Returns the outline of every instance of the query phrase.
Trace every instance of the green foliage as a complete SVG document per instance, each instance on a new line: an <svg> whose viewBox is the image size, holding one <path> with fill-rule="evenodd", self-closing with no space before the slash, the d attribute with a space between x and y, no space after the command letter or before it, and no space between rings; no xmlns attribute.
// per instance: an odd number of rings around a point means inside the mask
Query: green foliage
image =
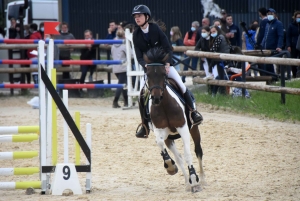
<svg viewBox="0 0 300 201"><path fill-rule="evenodd" d="M252 114L262 116L273 119L280 120L285 120L300 121L300 95L292 95L286 94L286 104L281 104L281 94L277 93L258 91L250 91L251 97L250 99L245 99L241 97L232 98L232 96L222 95L217 94L214 98L210 95L202 93L195 93L195 97L197 102L201 102L211 104L213 108L219 108L230 109L231 111ZM300 80L286 83L286 87L296 88L300 88Z"/></svg>

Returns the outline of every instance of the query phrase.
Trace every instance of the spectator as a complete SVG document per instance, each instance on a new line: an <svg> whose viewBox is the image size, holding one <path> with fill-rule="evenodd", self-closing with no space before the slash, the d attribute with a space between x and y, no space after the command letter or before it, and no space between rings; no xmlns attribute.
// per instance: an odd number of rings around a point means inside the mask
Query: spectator
<svg viewBox="0 0 300 201"><path fill-rule="evenodd" d="M54 52L53 56L54 60L59 60L59 51L60 51L57 45L58 44L54 44L54 49L53 54ZM44 34L44 38L45 42L47 40L54 39L54 35L48 34ZM57 66L58 65L54 65L55 69Z"/></svg>
<svg viewBox="0 0 300 201"><path fill-rule="evenodd" d="M56 39L66 40L70 40L75 39L75 38L72 33L69 32L69 28L67 23L66 22L62 22L60 28L60 35L56 35ZM71 49L61 49L59 59L62 60L71 60ZM70 79L70 72L63 72L62 74L62 78L65 79ZM62 65L62 67L67 67L70 65Z"/></svg>
<svg viewBox="0 0 300 201"><path fill-rule="evenodd" d="M197 43L195 47L195 50L198 51L205 51L209 52L210 50L209 44L210 38L210 30L209 26L205 26L201 28L201 37L199 41ZM212 75L209 72L209 64L211 61L210 59L202 58L201 58L203 65L203 67L205 71L207 77L209 77Z"/></svg>
<svg viewBox="0 0 300 201"><path fill-rule="evenodd" d="M221 30L221 20L219 19L215 19L213 22L213 26L218 26Z"/></svg>
<svg viewBox="0 0 300 201"><path fill-rule="evenodd" d="M30 30L29 28L30 35L29 39L43 39L37 29L38 29L38 28L37 24L34 23L30 25ZM37 60L37 53L33 53L35 52L33 51L37 49L28 49L27 52L27 57L31 60ZM38 72L32 72L32 74L33 80L35 84L38 84ZM33 64L29 66L32 68L38 68L38 66L37 64Z"/></svg>
<svg viewBox="0 0 300 201"><path fill-rule="evenodd" d="M196 40L197 35L197 31L199 28L199 22L197 21L193 21L195 22L192 22L191 30L187 32L186 33L184 39L184 45L187 46L195 46L197 41ZM188 70L188 66L191 60L192 60L192 70L196 70L197 66L198 59L197 57L193 57L192 59L189 58L185 60L185 62L184 69L182 70L186 71ZM185 76L182 76L182 82L185 83ZM184 54L184 57L187 58L188 56Z"/></svg>
<svg viewBox="0 0 300 201"><path fill-rule="evenodd" d="M97 45L86 44L87 48L81 49L80 61L81 60L95 60L96 58L96 51ZM81 72L80 83L84 83L85 82L85 78L88 71L90 72L89 79L90 82L94 80L93 79L92 77L94 72L96 68L96 65L81 65L81 69L80 67ZM87 29L84 33L84 36L85 40L92 40L93 38L92 31L88 30Z"/></svg>
<svg viewBox="0 0 300 201"><path fill-rule="evenodd" d="M298 49L296 49L297 41L299 44L300 36L300 11L296 11L294 14L293 18L293 22L289 25L287 32L287 49L291 54L291 58L296 58L300 59L300 50ZM300 66L292 66L292 73L294 78L299 77L300 77Z"/></svg>
<svg viewBox="0 0 300 201"><path fill-rule="evenodd" d="M111 52L113 60L123 60L123 61L127 59L126 52L126 45L124 44L113 44L111 50ZM127 76L126 72L127 70L127 66L126 64L122 64L120 65L111 65L111 66L113 69L113 71L118 79L118 84L127 84ZM119 108L121 107L118 103L119 98L121 94L122 93L124 100L124 107L128 107L128 99L127 90L126 90L122 88L117 88L113 102L112 108ZM117 31L116 36L117 36L116 39L125 39L125 34L123 30L122 29ZM131 56L133 56L132 54L131 52Z"/></svg>
<svg viewBox="0 0 300 201"><path fill-rule="evenodd" d="M227 13L225 9L222 9L220 13L221 13L222 17L223 18L220 18L221 25L221 29L225 32L226 32L226 28L225 30L226 26L226 21Z"/></svg>
<svg viewBox="0 0 300 201"><path fill-rule="evenodd" d="M202 23L200 28L198 28L196 39L196 45L199 40L200 40L202 31L202 27L209 26L210 26L210 22L209 18L203 18L201 22Z"/></svg>
<svg viewBox="0 0 300 201"><path fill-rule="evenodd" d="M267 14L268 22L265 29L264 37L262 43L262 45L263 49L268 50L275 50L279 52L282 50L283 42L283 25L280 21L276 19L276 12L274 9L270 8L267 10ZM272 64L268 64L264 66L264 70L268 71L272 73L275 73L274 68Z"/></svg>
<svg viewBox="0 0 300 201"><path fill-rule="evenodd" d="M30 25L24 25L24 39L29 39L30 35L30 33L29 28L30 30Z"/></svg>
<svg viewBox="0 0 300 201"><path fill-rule="evenodd" d="M256 44L257 48L261 49L261 44L264 37L265 31L266 26L268 22L267 15L267 9L262 7L258 9L259 16L261 20L259 27L257 31L258 31L257 40Z"/></svg>
<svg viewBox="0 0 300 201"><path fill-rule="evenodd" d="M181 32L178 26L173 26L170 31L170 36L171 34L170 40L173 47L176 46L183 46L183 41ZM175 52L174 51L173 56L180 60L182 55L182 52ZM177 64L177 65L173 67L178 71L180 71L180 64Z"/></svg>
<svg viewBox="0 0 300 201"><path fill-rule="evenodd" d="M211 34L210 43L210 50L211 52L226 53L230 53L230 41L223 35L222 31L219 27L215 26L212 26L210 30ZM225 77L224 72L224 67L225 65L223 61L212 61L209 66L209 70L210 76L206 78L209 79L213 79L214 76L216 79L224 80ZM219 87L217 86L212 86L212 91L213 97L217 92ZM217 69L217 73L216 74L215 72L213 77L212 74L212 69L213 67ZM224 89L224 87L221 88Z"/></svg>
<svg viewBox="0 0 300 201"><path fill-rule="evenodd" d="M241 38L239 27L233 23L233 19L231 15L227 15L226 20L226 28L225 35L229 40L232 46L236 46L240 47L241 45Z"/></svg>
<svg viewBox="0 0 300 201"><path fill-rule="evenodd" d="M118 25L117 25L115 20L111 20L109 23L108 33L106 37L106 39L114 39L116 37L116 33L118 29Z"/></svg>
<svg viewBox="0 0 300 201"><path fill-rule="evenodd" d="M8 35L9 39L16 39L18 35L19 27L17 25L15 18L11 18L10 21L11 25L9 29L9 37Z"/></svg>
<svg viewBox="0 0 300 201"><path fill-rule="evenodd" d="M248 29L248 34L245 32L242 33L242 39L243 43L242 47L243 47L242 49L250 50L254 50L255 49L256 39L257 38L255 38L258 27L258 24L251 24L249 31ZM251 38L249 37L250 35L251 37Z"/></svg>
<svg viewBox="0 0 300 201"><path fill-rule="evenodd" d="M39 31L43 39L44 37L44 22L41 22L39 25Z"/></svg>
<svg viewBox="0 0 300 201"><path fill-rule="evenodd" d="M242 45L243 49L250 50L254 50L255 48L256 40L257 30L259 25L257 24L259 23L252 23L248 31L248 34L245 32L242 33L242 40L243 44ZM254 76L256 76L258 75L257 71L253 70L254 74ZM248 73L251 77L251 72L249 69ZM245 62L245 66L249 65L248 64L248 62Z"/></svg>

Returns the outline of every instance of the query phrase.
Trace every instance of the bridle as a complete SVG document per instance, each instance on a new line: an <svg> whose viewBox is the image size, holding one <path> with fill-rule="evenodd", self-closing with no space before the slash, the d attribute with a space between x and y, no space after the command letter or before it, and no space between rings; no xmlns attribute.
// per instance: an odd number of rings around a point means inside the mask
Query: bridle
<svg viewBox="0 0 300 201"><path fill-rule="evenodd" d="M162 100L164 91L166 87L167 79L167 75L165 72L164 79L163 87L159 85L155 85L149 88L148 84L145 84L146 88L150 91L149 92L151 96L151 91L154 89L158 89L162 90L162 93L160 97L160 100ZM159 63L150 63L152 64L147 64L147 67L155 68L154 70L156 74L156 67L162 67L163 65L163 67L166 65ZM151 97L150 95L150 99L153 99L152 95ZM146 81L145 79L145 83L147 83ZM147 78L148 80L148 77Z"/></svg>

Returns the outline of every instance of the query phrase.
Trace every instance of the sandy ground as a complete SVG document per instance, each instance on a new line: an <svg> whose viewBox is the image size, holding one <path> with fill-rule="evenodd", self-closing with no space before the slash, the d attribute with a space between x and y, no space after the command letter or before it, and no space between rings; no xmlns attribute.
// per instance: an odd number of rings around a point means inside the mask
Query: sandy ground
<svg viewBox="0 0 300 201"><path fill-rule="evenodd" d="M81 112L81 128L85 136L85 123L92 123L93 138L92 143L92 193L68 197L61 196L39 195L39 189L34 195L26 195L24 190L0 190L0 200L105 200L300 200L300 151L299 140L300 125L296 124L280 122L241 115L207 108L203 108L202 113L205 119L204 123L200 126L204 156L203 161L207 184L201 192L193 194L184 190L184 179L181 172L173 176L168 175L165 171L159 149L155 143L154 134L150 134L149 139L137 139L134 135L136 127L139 122L139 113L137 109L124 110L111 108L113 98L82 99L73 97L69 102L70 113L73 117L76 110ZM38 110L32 108L25 103L33 97L8 97L0 97L0 126L31 125L38 125ZM39 146L38 141L30 143L0 143L0 151L15 151L38 150ZM39 166L38 159L2 161L0 167L18 167ZM0 177L0 181L19 181L38 180L38 175ZM59 162L63 161L62 130L62 116L58 112L59 154ZM74 161L74 142L73 137L70 133L70 160ZM85 173L79 173L80 182L84 193ZM177 145L182 154L182 142L178 140ZM199 169L194 153L194 166ZM83 154L81 154L83 164L85 161ZM191 141L192 150L194 146Z"/></svg>

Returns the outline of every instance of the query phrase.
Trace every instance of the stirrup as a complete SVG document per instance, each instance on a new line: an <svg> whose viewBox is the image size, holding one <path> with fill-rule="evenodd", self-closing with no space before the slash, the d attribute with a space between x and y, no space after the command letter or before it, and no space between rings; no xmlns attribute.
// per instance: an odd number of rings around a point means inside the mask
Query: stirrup
<svg viewBox="0 0 300 201"><path fill-rule="evenodd" d="M189 112L189 116L192 126L196 126L201 124L203 120L203 116L196 110L191 111ZM194 113L194 112L199 115L201 116L202 120L201 120L198 122L194 122L193 118L192 117L192 113Z"/></svg>
<svg viewBox="0 0 300 201"><path fill-rule="evenodd" d="M136 130L136 134L137 134L140 127L143 127L145 129L146 133L146 137L144 138L148 138L149 133L148 129L146 125L142 123L140 123L137 128Z"/></svg>

